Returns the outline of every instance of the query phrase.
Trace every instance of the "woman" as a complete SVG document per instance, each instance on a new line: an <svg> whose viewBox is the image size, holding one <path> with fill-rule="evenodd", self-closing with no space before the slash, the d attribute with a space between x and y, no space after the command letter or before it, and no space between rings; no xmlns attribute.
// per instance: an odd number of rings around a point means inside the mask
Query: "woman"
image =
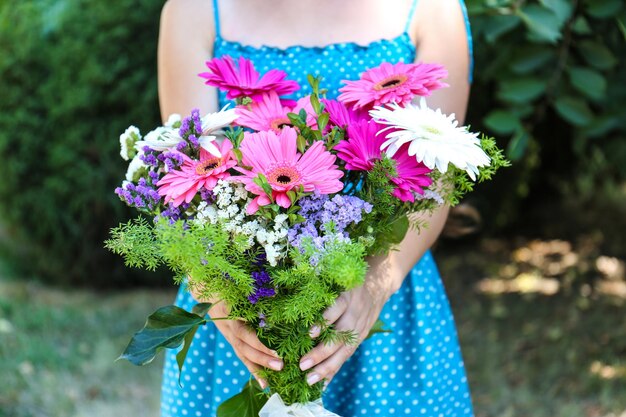
<svg viewBox="0 0 626 417"><path fill-rule="evenodd" d="M449 72L447 82L451 87L436 91L428 102L463 121L469 92L471 46L464 5L458 0L298 0L220 0L169 0L163 10L159 43L159 89L162 115L165 121L170 113L188 114L192 108L200 108L202 113L216 111L226 102L223 94L203 85L197 74L206 70L203 62L213 56L244 56L252 60L261 74L272 68L281 69L305 87L307 73L322 75L324 88L336 93L342 79L357 79L360 73L383 62L420 61L443 64ZM325 312L326 319L340 330L355 330L360 336L361 346L319 345L301 359L300 367L307 372L310 385L322 380L330 382L323 400L327 408L345 417L361 415L472 416L472 407L452 316L442 284L429 250L443 227L449 210L444 206L427 218L430 226L419 233L410 232L397 250L388 256L369 260L371 267L364 286L342 294L335 305ZM212 416L221 402L235 394L260 366L280 370L283 362L238 321L223 320L203 328L196 334L182 376L183 387L178 386L178 373L173 352L167 354L162 392L162 417L187 416ZM394 332L362 341L379 316ZM196 301L181 288L176 304L189 309ZM225 317L225 307L221 302L210 311L211 317ZM298 94L307 94L310 90L303 88Z"/></svg>

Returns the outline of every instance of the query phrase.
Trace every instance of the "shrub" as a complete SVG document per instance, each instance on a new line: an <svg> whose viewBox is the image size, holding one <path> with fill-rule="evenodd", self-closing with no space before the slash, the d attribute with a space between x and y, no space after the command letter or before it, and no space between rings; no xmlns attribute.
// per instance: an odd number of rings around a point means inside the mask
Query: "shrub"
<svg viewBox="0 0 626 417"><path fill-rule="evenodd" d="M0 185L0 214L4 229L3 248L20 268L60 283L118 284L137 281L140 277L124 269L119 259L102 248L108 229L129 216L113 192L125 167L119 156L118 136L132 122L145 129L153 126L159 121L156 85L156 47L160 9L163 2L150 0L117 0L113 2L85 0L48 0L26 1L17 0L0 3L0 149L3 175Z"/></svg>
<svg viewBox="0 0 626 417"><path fill-rule="evenodd" d="M521 214L528 206L523 199L557 199L594 200L605 183L619 184L626 181L626 67L626 8L622 0L467 0L468 8L471 15L476 54L476 72L468 118L474 125L508 142L507 152L514 165L513 169L498 178L496 184L483 192L483 198L491 203L485 210L493 210L494 225L501 227L524 218Z"/></svg>
<svg viewBox="0 0 626 417"><path fill-rule="evenodd" d="M101 248L109 229L131 215L112 192L126 166L118 155L117 136L132 122L146 132L159 121L156 87L156 49L159 15L163 0L90 0L8 0L0 3L0 150L4 175L0 184L0 244L5 252L9 250L13 263L51 281L67 283L113 284L147 282L143 277L124 269L120 260ZM622 0L467 0L475 40L476 68L468 119L471 124L506 141L509 156L516 164L474 197L497 230L520 221L529 199L554 198L593 202L600 190L619 190L619 183L626 181L626 69L626 8ZM624 199L604 198L605 204L623 204Z"/></svg>

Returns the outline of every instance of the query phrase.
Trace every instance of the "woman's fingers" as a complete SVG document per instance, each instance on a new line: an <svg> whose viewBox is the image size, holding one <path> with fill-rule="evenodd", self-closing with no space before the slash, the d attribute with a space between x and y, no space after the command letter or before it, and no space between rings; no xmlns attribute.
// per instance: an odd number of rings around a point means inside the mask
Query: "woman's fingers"
<svg viewBox="0 0 626 417"><path fill-rule="evenodd" d="M283 361L273 356L264 353L254 348L241 339L237 338L233 343L233 347L238 353L249 361L253 363L279 372L283 367Z"/></svg>
<svg viewBox="0 0 626 417"><path fill-rule="evenodd" d="M257 365L251 362L244 357L240 357L240 358L246 367L249 371L255 378L263 390L264 389L268 386L268 385L266 381L258 376L257 373L260 369L261 368Z"/></svg>
<svg viewBox="0 0 626 417"><path fill-rule="evenodd" d="M255 333L248 328L244 323L240 322L235 322L233 330L236 336L255 349L263 353L276 359L281 360L276 351L271 350L260 341Z"/></svg>
<svg viewBox="0 0 626 417"><path fill-rule="evenodd" d="M326 380L326 385L330 382L348 358L353 354L357 347L357 345L341 345L339 349L337 350L329 357L312 369L307 376L307 381L310 386L322 380Z"/></svg>
<svg viewBox="0 0 626 417"><path fill-rule="evenodd" d="M347 293L343 293L343 294L339 296L333 305L324 311L323 316L326 321L328 325L334 324L344 313L348 309L348 304Z"/></svg>
<svg viewBox="0 0 626 417"><path fill-rule="evenodd" d="M340 344L330 343L328 344L324 343L320 343L308 353L300 359L300 369L304 371L312 368L322 362L328 358L340 349L344 345Z"/></svg>

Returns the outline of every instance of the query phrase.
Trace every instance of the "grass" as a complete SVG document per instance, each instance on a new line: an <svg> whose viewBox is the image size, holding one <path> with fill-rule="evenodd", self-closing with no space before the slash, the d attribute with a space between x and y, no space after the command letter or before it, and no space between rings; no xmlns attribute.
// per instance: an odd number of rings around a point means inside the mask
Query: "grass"
<svg viewBox="0 0 626 417"><path fill-rule="evenodd" d="M479 243L443 244L437 254L456 318L476 410L477 417L553 417L626 417L626 322L623 315L626 302L626 281L623 261L600 255L592 242L541 242L485 240ZM0 282L0 416L21 417L76 417L159 416L160 359L150 366L138 368L124 362L114 362L131 334L142 326L146 316L157 307L172 302L174 290L140 290L111 293L84 291L64 291L30 281L5 280Z"/></svg>
<svg viewBox="0 0 626 417"><path fill-rule="evenodd" d="M114 362L123 349L130 335L141 327L145 318L155 307L172 303L174 291L132 291L115 294L104 294L87 291L62 291L32 282L6 281L0 283L0 416L5 417L98 417L159 416L160 359L150 366L139 368L125 362Z"/></svg>

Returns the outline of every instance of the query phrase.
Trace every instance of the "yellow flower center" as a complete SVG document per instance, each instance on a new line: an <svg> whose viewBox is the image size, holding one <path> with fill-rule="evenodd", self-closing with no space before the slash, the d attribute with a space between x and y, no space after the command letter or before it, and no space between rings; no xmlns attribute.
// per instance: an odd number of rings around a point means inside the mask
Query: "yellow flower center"
<svg viewBox="0 0 626 417"><path fill-rule="evenodd" d="M404 74L397 74L390 77L378 83L374 86L374 90L378 91L388 89L392 89L397 87L403 84L408 80L408 76Z"/></svg>
<svg viewBox="0 0 626 417"><path fill-rule="evenodd" d="M209 173L213 170L221 165L221 159L216 157L200 162L196 167L196 173L199 175L204 175Z"/></svg>
<svg viewBox="0 0 626 417"><path fill-rule="evenodd" d="M292 126L291 122L290 121L287 117L283 117L281 118L277 118L271 121L270 124L271 129L275 131L279 131L286 126Z"/></svg>
<svg viewBox="0 0 626 417"><path fill-rule="evenodd" d="M287 185L301 181L301 175L295 168L291 167L280 167L271 171L268 175L268 182L272 184L279 185Z"/></svg>

